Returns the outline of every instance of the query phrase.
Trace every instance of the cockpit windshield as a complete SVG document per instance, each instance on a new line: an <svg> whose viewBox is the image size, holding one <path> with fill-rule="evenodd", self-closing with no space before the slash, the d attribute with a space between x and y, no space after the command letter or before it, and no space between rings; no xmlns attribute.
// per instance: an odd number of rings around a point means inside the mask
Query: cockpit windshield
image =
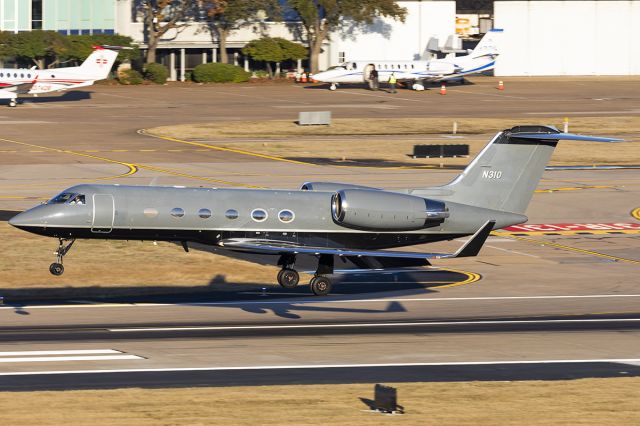
<svg viewBox="0 0 640 426"><path fill-rule="evenodd" d="M49 200L46 204L60 204L81 205L85 205L85 195L74 193L64 192Z"/></svg>
<svg viewBox="0 0 640 426"><path fill-rule="evenodd" d="M334 70L344 70L347 68L344 66L332 66L328 68L327 71Z"/></svg>

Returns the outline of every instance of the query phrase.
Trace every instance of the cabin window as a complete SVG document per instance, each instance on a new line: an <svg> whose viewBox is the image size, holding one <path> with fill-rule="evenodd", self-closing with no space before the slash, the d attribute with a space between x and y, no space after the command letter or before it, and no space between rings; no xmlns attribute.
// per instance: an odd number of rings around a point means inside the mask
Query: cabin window
<svg viewBox="0 0 640 426"><path fill-rule="evenodd" d="M14 78L17 78L18 76L18 74L16 73L14 73Z"/></svg>
<svg viewBox="0 0 640 426"><path fill-rule="evenodd" d="M268 215L266 211L262 209L256 209L251 212L251 216L253 220L257 222L261 222L265 221L268 217Z"/></svg>
<svg viewBox="0 0 640 426"><path fill-rule="evenodd" d="M414 64L411 64L411 68L414 69Z"/></svg>
<svg viewBox="0 0 640 426"><path fill-rule="evenodd" d="M230 209L225 212L225 217L228 219L233 220L238 218L239 216L238 211L234 209Z"/></svg>
<svg viewBox="0 0 640 426"><path fill-rule="evenodd" d="M0 73L0 77L4 77L4 74L2 73Z"/></svg>
<svg viewBox="0 0 640 426"><path fill-rule="evenodd" d="M207 219L211 217L212 215L212 213L210 209L203 208L198 211L198 216L203 219Z"/></svg>
<svg viewBox="0 0 640 426"><path fill-rule="evenodd" d="M357 69L357 63L353 62L352 65L352 67L354 70Z"/></svg>
<svg viewBox="0 0 640 426"><path fill-rule="evenodd" d="M145 208L143 212L144 216L151 218L157 217L159 213L157 209L153 208Z"/></svg>
<svg viewBox="0 0 640 426"><path fill-rule="evenodd" d="M31 74L27 74L27 78L31 78Z"/></svg>
<svg viewBox="0 0 640 426"><path fill-rule="evenodd" d="M21 78L24 78L24 74L22 72L20 75Z"/></svg>
<svg viewBox="0 0 640 426"><path fill-rule="evenodd" d="M52 80L54 77L55 79L55 75L51 75Z"/></svg>
<svg viewBox="0 0 640 426"><path fill-rule="evenodd" d="M295 214L290 210L286 210L286 209L280 211L278 217L280 221L284 223L288 223L293 221L295 217Z"/></svg>
<svg viewBox="0 0 640 426"><path fill-rule="evenodd" d="M180 218L184 216L184 210L181 208L176 207L171 210L171 214L173 217Z"/></svg>

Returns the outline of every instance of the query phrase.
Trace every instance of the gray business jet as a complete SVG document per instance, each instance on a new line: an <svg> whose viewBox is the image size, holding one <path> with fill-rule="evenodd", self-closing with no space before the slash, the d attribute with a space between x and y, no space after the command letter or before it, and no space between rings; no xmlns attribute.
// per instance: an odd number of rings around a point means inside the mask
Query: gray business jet
<svg viewBox="0 0 640 426"><path fill-rule="evenodd" d="M549 126L518 126L498 133L458 177L448 184L437 187L389 191L365 186L323 182L305 183L300 190L266 190L102 185L82 184L67 189L47 202L17 215L9 221L11 225L30 232L60 239L55 261L49 268L53 275L63 274L63 259L76 239L156 240L179 242L187 252L189 243L204 244L227 256L269 256L282 268L276 279L284 288L294 288L300 280L295 266L299 257L312 257L317 268L309 286L315 295L327 295L332 287L331 276L334 272L334 260L338 258L361 269L403 268L430 265L429 260L477 255L491 230L526 222L525 210L558 141L616 142L621 140L563 133ZM456 253L430 253L384 250L469 236L470 238Z"/></svg>

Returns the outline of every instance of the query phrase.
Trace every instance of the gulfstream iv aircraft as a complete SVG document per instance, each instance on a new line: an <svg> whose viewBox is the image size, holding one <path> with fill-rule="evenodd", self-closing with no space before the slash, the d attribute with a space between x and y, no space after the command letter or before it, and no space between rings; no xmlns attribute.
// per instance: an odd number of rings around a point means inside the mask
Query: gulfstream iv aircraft
<svg viewBox="0 0 640 426"><path fill-rule="evenodd" d="M499 55L498 46L499 38L502 34L502 29L494 29L487 32L475 48L466 55L449 58L408 61L386 60L361 60L344 63L338 66L334 66L325 71L314 75L312 79L322 82L331 83L330 89L334 91L339 83L368 83L372 78L371 74L374 69L378 72L379 82L387 82L392 73L396 77L397 81L406 82L416 90L424 90L424 82L438 82L461 78L470 74L483 72L493 69L495 65L495 58Z"/></svg>
<svg viewBox="0 0 640 426"><path fill-rule="evenodd" d="M429 265L429 259L476 256L491 230L526 222L525 211L547 163L559 140L614 142L620 140L561 133L551 126L519 126L498 133L459 176L444 186L396 191L339 183L315 182L305 183L300 190L265 190L103 185L82 184L67 189L47 202L17 215L8 222L19 229L59 239L56 262L50 265L51 274L63 274L62 261L76 239L158 240L180 242L186 251L189 243L205 244L226 255L271 255L273 262L283 267L276 278L283 287L295 287L300 280L295 264L302 257L312 257L317 268L309 286L315 295L327 295L332 287L330 275L334 273L334 258L364 269L402 268ZM463 237L473 235L457 252L448 254L384 250Z"/></svg>
<svg viewBox="0 0 640 426"><path fill-rule="evenodd" d="M49 69L45 70L31 69L0 69L0 99L9 99L9 106L13 107L17 106L17 99L18 95L28 94L35 95L78 88L92 85L97 80L106 79L117 57L120 47L106 46L96 46L94 51L80 66Z"/></svg>

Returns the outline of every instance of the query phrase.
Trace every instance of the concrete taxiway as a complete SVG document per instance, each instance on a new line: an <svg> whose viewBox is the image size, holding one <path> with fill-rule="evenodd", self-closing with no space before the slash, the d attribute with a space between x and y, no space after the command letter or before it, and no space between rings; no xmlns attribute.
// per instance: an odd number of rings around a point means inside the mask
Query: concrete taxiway
<svg viewBox="0 0 640 426"><path fill-rule="evenodd" d="M342 278L333 296L320 299L309 296L305 287L290 291L257 284L236 294L222 283L218 294L113 300L9 301L0 310L0 389L17 390L136 386L171 386L389 381L545 379L640 375L640 296L635 278L640 268L640 233L632 231L595 234L579 231L563 235L491 236L480 257L440 262L437 266L451 269L450 276L435 280L427 274L447 274L446 270L426 272L416 277L393 273L352 275ZM431 93L401 92L398 97L356 89L333 92L297 86L264 86L94 87L89 97L37 98L2 114L3 134L0 143L0 209L22 210L76 183L90 181L127 184L236 185L294 188L308 180L344 181L391 187L443 184L457 171L368 168L342 168L291 163L205 148L189 147L136 133L138 129L174 123L253 119L294 118L297 110L330 109L344 117L477 116L480 103L483 117L519 117L528 122L545 117L571 115L638 115L638 96L628 91L629 80L612 79L606 86L579 79L566 82L548 81L549 90L540 90L539 82L517 81L504 93L497 93L489 81L448 89L454 96L434 98ZM547 170L539 189L578 188L536 193L527 213L532 224L577 223L638 223L640 180L638 170ZM461 241L443 243L443 251L458 247ZM202 265L216 273L215 265Z"/></svg>

